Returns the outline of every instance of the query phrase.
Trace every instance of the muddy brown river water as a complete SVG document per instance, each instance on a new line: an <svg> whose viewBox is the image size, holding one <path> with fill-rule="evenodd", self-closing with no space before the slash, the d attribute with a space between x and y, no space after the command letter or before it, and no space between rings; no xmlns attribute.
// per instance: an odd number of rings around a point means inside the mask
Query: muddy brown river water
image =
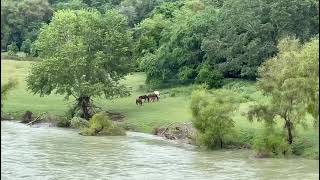
<svg viewBox="0 0 320 180"><path fill-rule="evenodd" d="M49 127L29 127L23 124L13 122L1 121L1 179L5 180L26 179L35 180L58 179L83 179L140 180L206 180L241 179L245 180L252 179L272 180L281 179L289 180L294 179L298 180L319 179L319 161L299 158L283 159L256 159L252 151L242 150L202 151L192 146L168 141L152 135L140 133L130 132L124 137L86 137L78 135L77 131L68 129Z"/></svg>

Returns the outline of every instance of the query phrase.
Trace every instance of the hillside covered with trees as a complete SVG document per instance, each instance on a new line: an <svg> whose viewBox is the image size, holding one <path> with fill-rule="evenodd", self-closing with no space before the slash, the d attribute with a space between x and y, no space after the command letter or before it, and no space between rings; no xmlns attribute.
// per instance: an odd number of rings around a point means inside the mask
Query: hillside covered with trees
<svg viewBox="0 0 320 180"><path fill-rule="evenodd" d="M133 65L131 70L147 72L147 84L154 86L159 86L170 84L206 83L211 87L221 87L225 78L239 78L253 80L257 78L257 68L267 59L273 57L279 52L277 45L280 40L288 36L293 36L303 43L308 41L319 32L319 17L318 0L259 0L255 1L249 0L147 0L70 0L66 1L54 0L45 1L33 0L1 0L1 51L23 51L31 56L38 56L38 49L33 45L39 35L40 29L46 24L50 23L55 13L64 9L78 10L83 9L96 10L103 14L112 9L126 17L128 27L132 33L132 45L129 50Z"/></svg>

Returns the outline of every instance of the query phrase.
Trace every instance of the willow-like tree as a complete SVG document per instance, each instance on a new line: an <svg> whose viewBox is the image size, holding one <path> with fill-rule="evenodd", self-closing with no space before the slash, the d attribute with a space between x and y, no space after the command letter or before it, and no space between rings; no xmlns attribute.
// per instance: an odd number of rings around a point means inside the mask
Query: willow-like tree
<svg viewBox="0 0 320 180"><path fill-rule="evenodd" d="M103 96L106 98L110 98L128 95L129 93L125 86L119 84L119 81L129 72L131 64L130 60L131 50L130 46L132 38L131 33L128 28L126 18L115 11L109 11L104 14L99 13L98 11L76 10L63 10L55 13L51 23L42 28L35 45L43 61L34 64L27 78L27 86L30 91L41 96L53 93L64 95L67 99L72 95L77 101L75 109L79 109L81 113L81 117L88 119L92 116L92 98Z"/></svg>
<svg viewBox="0 0 320 180"><path fill-rule="evenodd" d="M200 143L204 144L207 147L213 149L217 147L223 148L223 144L226 140L232 136L233 132L234 125L234 121L232 118L233 113L236 109L237 103L233 97L236 95L229 91L225 90L218 91L213 95L203 89L192 92L191 103L191 111L194 119L193 119L192 123L199 133L199 137Z"/></svg>
<svg viewBox="0 0 320 180"><path fill-rule="evenodd" d="M288 144L292 144L294 137L294 132L295 128L298 124L302 124L306 125L306 114L309 113L314 117L315 123L317 126L319 118L319 64L319 39L315 38L301 46L298 40L286 38L281 41L278 46L280 51L277 56L266 61L259 69L259 73L261 77L258 82L258 88L266 95L270 97L270 103L260 103L253 106L249 113L249 117L251 120L255 117L259 120L263 120L269 124L272 124L278 121L282 124L287 133L287 140Z"/></svg>

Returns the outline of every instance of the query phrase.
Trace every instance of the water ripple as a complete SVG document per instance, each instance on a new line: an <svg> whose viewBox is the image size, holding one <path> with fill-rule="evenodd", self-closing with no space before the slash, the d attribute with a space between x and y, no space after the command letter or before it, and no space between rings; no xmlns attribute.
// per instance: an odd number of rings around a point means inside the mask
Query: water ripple
<svg viewBox="0 0 320 180"><path fill-rule="evenodd" d="M254 159L251 151L200 151L192 146L168 141L156 136L140 133L128 132L127 137L86 137L78 135L78 131L59 128L39 127L35 128L24 126L26 125L10 122L1 122L1 178L10 180L15 179L45 180L68 179L88 179L153 180L163 179L164 180L202 180L213 179L217 180L232 179L311 179L318 179L319 175L318 165L319 161L300 159Z"/></svg>

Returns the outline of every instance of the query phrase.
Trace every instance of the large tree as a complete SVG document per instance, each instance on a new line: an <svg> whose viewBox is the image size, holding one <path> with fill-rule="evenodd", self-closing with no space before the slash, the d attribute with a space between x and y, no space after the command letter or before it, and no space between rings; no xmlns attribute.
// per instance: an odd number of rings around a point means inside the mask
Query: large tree
<svg viewBox="0 0 320 180"><path fill-rule="evenodd" d="M259 69L259 73L261 77L258 81L258 88L266 95L270 97L270 102L259 103L253 106L249 113L249 117L251 120L255 117L259 120L263 120L269 124L272 124L278 122L282 124L287 133L287 140L290 145L293 141L294 137L294 129L299 124L305 124L305 118L307 113L311 113L317 123L319 119L319 70L319 38L315 39L301 46L297 39L290 39L286 38L279 43L278 47L280 51L278 55L275 57L266 61Z"/></svg>
<svg viewBox="0 0 320 180"><path fill-rule="evenodd" d="M234 97L234 93L227 90L216 91L214 94L210 94L207 90L201 89L192 92L191 103L191 111L194 118L192 122L194 126L198 131L200 136L200 140L203 144L209 148L214 148L218 147L223 148L223 144L226 140L232 136L234 125L234 121L232 118L233 113L236 109L237 101Z"/></svg>
<svg viewBox="0 0 320 180"><path fill-rule="evenodd" d="M129 71L131 67L130 57L131 55L131 42L132 38L131 33L128 29L126 18L115 11L108 11L104 15L95 10L90 11L84 10L63 10L55 13L52 22L48 25L41 29L38 39L35 44L40 56L43 60L33 66L27 80L28 90L41 96L50 94L54 92L58 94L63 94L67 97L72 96L77 99L77 108L80 108L82 117L87 119L92 116L92 105L91 98L96 97L105 96L105 98L110 98L129 94L124 86L119 84L119 80L125 76Z"/></svg>

